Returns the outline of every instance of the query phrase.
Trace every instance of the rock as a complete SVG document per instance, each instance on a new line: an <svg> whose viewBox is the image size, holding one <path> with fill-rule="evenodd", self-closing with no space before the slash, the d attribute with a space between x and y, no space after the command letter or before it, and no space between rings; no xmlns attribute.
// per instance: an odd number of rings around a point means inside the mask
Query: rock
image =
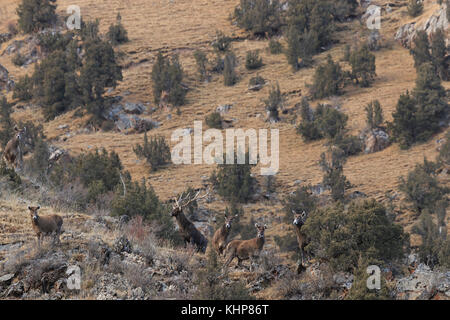
<svg viewBox="0 0 450 320"><path fill-rule="evenodd" d="M24 293L24 285L22 281L19 281L13 284L9 287L4 295L6 297L22 297L22 296Z"/></svg>
<svg viewBox="0 0 450 320"><path fill-rule="evenodd" d="M265 84L258 83L258 84L253 85L249 85L248 88L249 91L257 91L261 90L264 86Z"/></svg>
<svg viewBox="0 0 450 320"><path fill-rule="evenodd" d="M8 71L4 66L0 65L0 90L5 90L8 92L13 89L15 85L14 81L9 78L9 73Z"/></svg>
<svg viewBox="0 0 450 320"><path fill-rule="evenodd" d="M366 198L367 198L367 195L364 193L357 190L353 192L349 195L350 200L351 199Z"/></svg>
<svg viewBox="0 0 450 320"><path fill-rule="evenodd" d="M152 129L152 128L159 127L160 124L158 122L141 118L136 115L131 115L123 113L118 114L118 119L114 122L118 130L123 132L129 130L129 129L133 130L138 133L145 132Z"/></svg>
<svg viewBox="0 0 450 320"><path fill-rule="evenodd" d="M16 52L22 48L25 45L25 41L23 40L15 40L9 45L8 45L1 55L6 55L4 54L10 55Z"/></svg>
<svg viewBox="0 0 450 320"><path fill-rule="evenodd" d="M354 277L352 274L341 272L340 272L333 275L333 279L336 284L341 287L348 290L351 289L353 283Z"/></svg>
<svg viewBox="0 0 450 320"><path fill-rule="evenodd" d="M145 108L143 104L141 103L134 103L126 102L123 107L124 111L129 114L141 114L144 112Z"/></svg>
<svg viewBox="0 0 450 320"><path fill-rule="evenodd" d="M397 282L396 287L398 293L398 297L405 299L430 299L435 291L440 292L445 294L450 288L450 272L443 273L438 271L432 271L429 267L424 264L419 264L413 273L407 277L399 279Z"/></svg>
<svg viewBox="0 0 450 320"><path fill-rule="evenodd" d="M125 236L121 236L120 238L116 239L116 240L113 246L113 250L117 253L119 253L119 254L123 252L131 253L132 251L132 246L130 242Z"/></svg>
<svg viewBox="0 0 450 320"><path fill-rule="evenodd" d="M321 194L325 191L325 187L321 184L317 184L317 185L311 187L311 192L316 195L320 195Z"/></svg>
<svg viewBox="0 0 450 320"><path fill-rule="evenodd" d="M364 130L360 135L361 140L363 140L365 150L363 151L367 154L377 152L382 150L389 146L390 142L389 139L389 135L382 129L377 128L370 130Z"/></svg>
<svg viewBox="0 0 450 320"><path fill-rule="evenodd" d="M374 51L376 51L380 49L380 40L381 38L379 30L372 30L367 40L367 44L369 48L369 50Z"/></svg>
<svg viewBox="0 0 450 320"><path fill-rule="evenodd" d="M0 44L10 40L11 39L13 35L10 33L1 33L0 36Z"/></svg>
<svg viewBox="0 0 450 320"><path fill-rule="evenodd" d="M234 106L230 104L223 104L225 105L220 105L216 108L216 112L218 112L222 114L226 113Z"/></svg>
<svg viewBox="0 0 450 320"><path fill-rule="evenodd" d="M60 125L57 127L59 130L63 130L68 128L69 126L67 124L64 124Z"/></svg>
<svg viewBox="0 0 450 320"><path fill-rule="evenodd" d="M397 31L394 38L398 41L405 47L410 48L416 36L418 30L425 30L429 37L433 33L439 28L443 29L444 31L447 30L449 25L446 12L447 8L447 4L444 4L435 12L423 23L418 24L415 22L408 23L400 27ZM446 44L449 45L449 39L447 36Z"/></svg>
<svg viewBox="0 0 450 320"><path fill-rule="evenodd" d="M128 292L130 289L130 285L127 280L118 274L106 273L99 278L94 287L92 291L98 300L105 300L128 299Z"/></svg>
<svg viewBox="0 0 450 320"><path fill-rule="evenodd" d="M0 277L0 287L3 286L8 286L11 282L14 277L14 274L7 274Z"/></svg>

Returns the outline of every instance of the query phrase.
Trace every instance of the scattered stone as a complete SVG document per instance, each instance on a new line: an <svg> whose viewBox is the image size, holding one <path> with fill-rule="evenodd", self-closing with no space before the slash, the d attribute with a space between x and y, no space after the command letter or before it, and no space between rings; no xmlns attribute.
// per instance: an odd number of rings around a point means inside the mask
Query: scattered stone
<svg viewBox="0 0 450 320"><path fill-rule="evenodd" d="M218 112L222 114L226 113L234 106L231 104L223 104L225 105L220 105L216 108L216 112Z"/></svg>
<svg viewBox="0 0 450 320"><path fill-rule="evenodd" d="M5 286L9 285L14 277L14 274L7 274L0 277L0 288L1 286Z"/></svg>
<svg viewBox="0 0 450 320"><path fill-rule="evenodd" d="M129 114L142 114L145 110L145 106L141 103L134 103L126 102L123 107L124 111Z"/></svg>
<svg viewBox="0 0 450 320"><path fill-rule="evenodd" d="M365 130L360 134L360 138L364 144L364 151L366 154L380 151L384 149L390 145L390 141L389 136L384 130L377 128L370 130Z"/></svg>
<svg viewBox="0 0 450 320"><path fill-rule="evenodd" d="M132 251L132 245L128 239L124 236L119 237L121 238L116 239L115 244L114 242L113 248L114 252L119 253L119 254L123 252L131 253Z"/></svg>

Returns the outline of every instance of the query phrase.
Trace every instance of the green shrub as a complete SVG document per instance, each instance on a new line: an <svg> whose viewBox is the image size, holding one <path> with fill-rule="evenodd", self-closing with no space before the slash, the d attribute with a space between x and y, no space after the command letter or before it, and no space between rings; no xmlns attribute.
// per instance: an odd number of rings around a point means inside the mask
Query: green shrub
<svg viewBox="0 0 450 320"><path fill-rule="evenodd" d="M143 145L136 145L133 149L136 155L140 158L145 158L148 164L150 164L152 172L169 163L171 158L170 149L164 137L158 136L152 137L150 141L148 141L147 134L146 132L144 136L144 141Z"/></svg>
<svg viewBox="0 0 450 320"><path fill-rule="evenodd" d="M259 55L259 50L252 50L247 52L246 61L245 67L249 70L259 69L263 64L262 59Z"/></svg>
<svg viewBox="0 0 450 320"><path fill-rule="evenodd" d="M207 253L206 268L199 269L195 274L196 290L194 294L194 299L203 300L252 300L254 299L249 293L245 286L244 282L240 281L234 282L227 284L223 281L223 277L222 266L219 262L216 252L210 246Z"/></svg>
<svg viewBox="0 0 450 320"><path fill-rule="evenodd" d="M359 137L355 136L348 135L340 132L332 139L332 144L334 145L340 149L344 152L345 156L352 156L362 152L363 148L363 143Z"/></svg>
<svg viewBox="0 0 450 320"><path fill-rule="evenodd" d="M422 14L424 7L422 0L409 0L409 2L407 8L408 14L413 17L416 17Z"/></svg>
<svg viewBox="0 0 450 320"><path fill-rule="evenodd" d="M351 271L357 267L360 257L372 263L388 262L403 257L405 247L409 245L409 238L400 225L394 224L388 217L382 204L372 199L352 202L347 209L341 204L319 209L310 214L303 227L304 231L310 240L305 249L319 259L326 259L334 270Z"/></svg>
<svg viewBox="0 0 450 320"><path fill-rule="evenodd" d="M344 74L339 64L333 61L330 55L328 55L326 63L317 67L314 75L313 82L312 86L310 88L310 92L315 99L323 98L334 95L338 95L342 93L342 89L344 85Z"/></svg>
<svg viewBox="0 0 450 320"><path fill-rule="evenodd" d="M431 56L432 62L436 69L441 80L446 81L450 80L450 67L449 63L446 58L447 54L448 54L448 50L446 46L446 40L445 35L442 29L438 28L432 37L431 46ZM447 8L450 7L450 2L449 5Z"/></svg>
<svg viewBox="0 0 450 320"><path fill-rule="evenodd" d="M278 83L277 82L276 86L272 86L270 90L268 100L267 98L264 102L266 107L266 109L269 113L269 119L272 121L278 121L279 119L279 111L278 111L283 105L283 99L280 88Z"/></svg>
<svg viewBox="0 0 450 320"><path fill-rule="evenodd" d="M432 60L428 35L425 30L419 30L416 36L413 41L413 45L409 52L413 55L414 61L414 65L417 70L424 63L431 62Z"/></svg>
<svg viewBox="0 0 450 320"><path fill-rule="evenodd" d="M338 134L343 132L346 126L348 120L348 116L331 106L327 105L319 104L316 109L315 114L316 119L317 117L317 124L318 128L324 137L331 139L335 138Z"/></svg>
<svg viewBox="0 0 450 320"><path fill-rule="evenodd" d="M340 201L344 199L345 191L349 186L350 184L347 179L343 173L343 166L346 161L346 156L344 151L336 147L332 147L327 153L322 153L320 158L319 164L321 168L324 173L323 180L323 185L331 190L331 196L334 201Z"/></svg>
<svg viewBox="0 0 450 320"><path fill-rule="evenodd" d="M127 30L124 27L121 22L121 18L120 13L118 13L117 18L116 24L111 24L108 31L106 35L108 40L110 41L112 45L116 45L125 43L129 41L128 36Z"/></svg>
<svg viewBox="0 0 450 320"><path fill-rule="evenodd" d="M216 35L215 39L211 44L214 49L217 53L221 52L223 53L228 51L231 47L231 45L232 39L224 34L224 33L220 31L216 31Z"/></svg>
<svg viewBox="0 0 450 320"><path fill-rule="evenodd" d="M375 55L371 53L367 45L363 45L360 49L355 51L350 54L349 62L352 69L351 73L351 77L354 81L362 87L369 87L374 80L376 73Z"/></svg>
<svg viewBox="0 0 450 320"><path fill-rule="evenodd" d="M262 77L258 75L254 77L252 77L249 81L249 86L253 86L264 85L266 82L266 80Z"/></svg>
<svg viewBox="0 0 450 320"><path fill-rule="evenodd" d="M150 185L148 188L144 178L141 183L132 181L129 175L124 175L125 193L119 188L115 193L111 206L111 211L112 215L117 216L126 215L130 217L141 216L146 220L154 224L155 228L154 229L157 236L162 239L166 239L171 241L175 244L181 243L177 233L174 228L173 222L170 216L168 208L163 204L160 201L154 190Z"/></svg>
<svg viewBox="0 0 450 320"><path fill-rule="evenodd" d="M284 212L285 214L283 219L286 224L291 224L293 220L293 213L300 213L304 211L308 214L316 209L318 203L318 199L315 195L310 192L310 186L302 186L297 188L294 192L286 196L282 201Z"/></svg>
<svg viewBox="0 0 450 320"><path fill-rule="evenodd" d="M213 112L204 118L207 125L211 128L220 129L222 129L222 118L219 112Z"/></svg>
<svg viewBox="0 0 450 320"><path fill-rule="evenodd" d="M199 74L199 80L202 81L206 80L207 78L207 66L208 60L205 53L199 50L197 50L194 52L194 56L197 66L197 70Z"/></svg>
<svg viewBox="0 0 450 320"><path fill-rule="evenodd" d="M448 131L445 136L445 143L441 146L440 151L438 157L439 162L440 162L446 166L450 166L450 131Z"/></svg>
<svg viewBox="0 0 450 320"><path fill-rule="evenodd" d="M21 4L17 8L16 12L19 18L18 23L19 28L25 33L36 32L45 28L50 27L56 22L57 18L56 12L55 14L56 5L51 4L55 0L22 0Z"/></svg>
<svg viewBox="0 0 450 320"><path fill-rule="evenodd" d="M446 189L440 186L435 174L434 164L424 159L424 163L416 165L414 169L408 173L406 180L403 176L400 180L400 190L405 193L407 201L411 203L414 210L419 213L426 209L428 209L431 213L435 211L437 203L444 198Z"/></svg>
<svg viewBox="0 0 450 320"><path fill-rule="evenodd" d="M13 99L18 99L22 101L28 101L32 99L32 95L33 83L32 78L27 75L24 76L19 78L15 85L13 93Z"/></svg>
<svg viewBox="0 0 450 320"><path fill-rule="evenodd" d="M59 32L47 32L45 33L39 33L37 37L41 50L47 53L51 53L57 50L65 51L70 42L73 40L74 35L71 31L63 34Z"/></svg>
<svg viewBox="0 0 450 320"><path fill-rule="evenodd" d="M219 195L230 201L239 202L247 202L253 194L256 181L251 175L251 169L253 165L249 164L249 156L247 152L245 164L237 164L237 155L235 155L235 159L233 164L219 164L217 169L212 174L210 178Z"/></svg>
<svg viewBox="0 0 450 320"><path fill-rule="evenodd" d="M281 6L279 0L240 0L240 5L235 8L234 14L234 18L236 21L238 26L258 36L272 35L278 33L282 25Z"/></svg>
<svg viewBox="0 0 450 320"><path fill-rule="evenodd" d="M224 65L223 69L224 81L225 86L232 86L237 83L238 78L235 69L237 63L235 55L232 53L227 53L224 59Z"/></svg>
<svg viewBox="0 0 450 320"><path fill-rule="evenodd" d="M6 177L7 181L8 181L13 189L16 189L20 187L22 183L20 176L16 173L14 169L9 168L6 164L3 160L0 160L0 177Z"/></svg>
<svg viewBox="0 0 450 320"><path fill-rule="evenodd" d="M113 150L109 153L103 148L100 152L97 148L94 152L80 154L69 162L68 161L58 162L52 169L50 176L50 180L55 187L63 188L78 180L86 190L96 191L96 194L88 194L87 202L95 202L99 194L98 191L101 190L105 193L110 191L114 191L119 184L122 166L119 156Z"/></svg>
<svg viewBox="0 0 450 320"><path fill-rule="evenodd" d="M275 235L274 237L274 241L275 243L279 248L281 252L290 252L298 250L298 244L297 239L294 233L290 233L284 236L279 236Z"/></svg>
<svg viewBox="0 0 450 320"><path fill-rule="evenodd" d="M34 178L40 182L47 182L48 177L49 163L50 151L47 142L40 136L36 141L34 151L31 157L25 161L25 167L30 176Z"/></svg>
<svg viewBox="0 0 450 320"><path fill-rule="evenodd" d="M7 101L6 97L2 97L0 100L0 144L2 151L8 142L12 137L14 133L14 122L11 117L12 109L12 104Z"/></svg>
<svg viewBox="0 0 450 320"><path fill-rule="evenodd" d="M446 268L450 268L450 260L449 256L450 252L450 239L446 239L447 233L445 223L443 227L444 229L443 234L440 229L434 222L430 214L425 210L421 215L419 221L412 227L412 233L420 236L422 241L418 251L420 260L432 268L439 266Z"/></svg>
<svg viewBox="0 0 450 320"><path fill-rule="evenodd" d="M383 122L383 110L382 110L380 102L378 100L374 100L365 106L366 116L366 121L368 128L373 129L377 128L381 126Z"/></svg>
<svg viewBox="0 0 450 320"><path fill-rule="evenodd" d="M26 57L24 56L19 52L18 53L14 55L12 59L12 63L16 66L23 66L26 62Z"/></svg>
<svg viewBox="0 0 450 320"><path fill-rule="evenodd" d="M279 41L272 39L269 42L268 49L269 47L269 52L274 55L279 54L281 54L283 50L283 46L282 45Z"/></svg>
<svg viewBox="0 0 450 320"><path fill-rule="evenodd" d="M185 102L186 90L182 84L184 73L181 64L177 55L175 55L171 58L163 56L161 52L159 52L155 63L152 70L153 91L154 95L155 103L159 103L162 92L165 91L168 93L168 102L176 106L182 106Z"/></svg>

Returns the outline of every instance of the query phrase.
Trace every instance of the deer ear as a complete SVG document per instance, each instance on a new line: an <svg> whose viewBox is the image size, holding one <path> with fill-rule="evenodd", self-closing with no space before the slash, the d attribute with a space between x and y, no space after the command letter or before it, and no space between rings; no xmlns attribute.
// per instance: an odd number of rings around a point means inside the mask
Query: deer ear
<svg viewBox="0 0 450 320"><path fill-rule="evenodd" d="M258 223L255 223L255 227L258 228L259 227Z"/></svg>
<svg viewBox="0 0 450 320"><path fill-rule="evenodd" d="M31 212L32 209L31 206L28 206L28 208Z"/></svg>
<svg viewBox="0 0 450 320"><path fill-rule="evenodd" d="M264 229L267 229L268 228L267 225L264 225Z"/></svg>
<svg viewBox="0 0 450 320"><path fill-rule="evenodd" d="M16 131L19 131L17 126L14 126L14 130Z"/></svg>
<svg viewBox="0 0 450 320"><path fill-rule="evenodd" d="M41 207L39 206L35 209L39 210Z"/></svg>

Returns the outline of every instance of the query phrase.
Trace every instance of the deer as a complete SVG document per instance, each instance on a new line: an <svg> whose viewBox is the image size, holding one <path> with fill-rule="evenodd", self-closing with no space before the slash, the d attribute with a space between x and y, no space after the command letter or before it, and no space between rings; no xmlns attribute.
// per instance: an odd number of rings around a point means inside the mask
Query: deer
<svg viewBox="0 0 450 320"><path fill-rule="evenodd" d="M34 207L28 206L30 213L32 223L32 227L37 236L38 247L40 247L42 240L45 235L50 235L54 233L55 239L59 245L60 243L60 235L62 231L63 218L60 216L55 214L46 216L41 216L37 213L41 206Z"/></svg>
<svg viewBox="0 0 450 320"><path fill-rule="evenodd" d="M174 198L175 202L171 212L171 216L176 218L177 223L179 227L179 230L183 238L185 245L189 243L194 245L200 253L205 253L208 242L206 238L184 214L183 209L188 206L192 202L205 197L209 194L207 192L203 197L199 197L200 190L194 197L191 197L189 193L184 197L182 193L179 198Z"/></svg>
<svg viewBox="0 0 450 320"><path fill-rule="evenodd" d="M225 214L225 221L223 225L215 231L212 241L212 244L218 255L222 255L227 245L229 233L230 233L231 229L232 222L237 215L237 214L233 216L229 217Z"/></svg>
<svg viewBox="0 0 450 320"><path fill-rule="evenodd" d="M292 211L294 214L294 218L293 222L294 228L296 235L301 257L298 266L297 272L299 273L303 270L305 252L304 249L307 244L307 238L304 232L301 230L306 220L307 216L306 212L304 211L300 214L294 212L296 211Z"/></svg>
<svg viewBox="0 0 450 320"><path fill-rule="evenodd" d="M226 269L235 257L238 259L237 267L242 267L242 261L249 259L252 261L258 257L263 247L265 240L264 235L265 229L267 229L266 225L262 226L255 222L255 227L257 230L257 237L249 240L233 240L229 242L226 248L226 256L228 257L224 265ZM250 270L252 270L252 262L250 265Z"/></svg>
<svg viewBox="0 0 450 320"><path fill-rule="evenodd" d="M21 143L25 135L26 131L26 127L20 130L15 125L14 129L16 133L13 138L9 140L4 150L2 158L8 166L15 170L22 167L23 158L22 151L20 147L20 143Z"/></svg>

